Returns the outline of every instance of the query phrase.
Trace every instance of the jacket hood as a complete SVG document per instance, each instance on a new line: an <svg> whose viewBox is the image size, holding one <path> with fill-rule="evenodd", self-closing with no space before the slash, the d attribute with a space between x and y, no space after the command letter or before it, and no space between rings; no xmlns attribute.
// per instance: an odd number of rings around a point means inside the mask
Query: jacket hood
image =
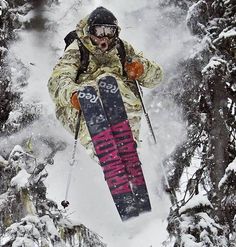
<svg viewBox="0 0 236 247"><path fill-rule="evenodd" d="M77 24L76 28L76 32L79 38L86 48L93 54L98 54L98 55L103 53L99 48L94 45L93 44L90 38L89 31L89 25L88 23L89 15L88 15ZM120 32L120 28L118 25L118 35ZM110 49L113 50L114 48Z"/></svg>

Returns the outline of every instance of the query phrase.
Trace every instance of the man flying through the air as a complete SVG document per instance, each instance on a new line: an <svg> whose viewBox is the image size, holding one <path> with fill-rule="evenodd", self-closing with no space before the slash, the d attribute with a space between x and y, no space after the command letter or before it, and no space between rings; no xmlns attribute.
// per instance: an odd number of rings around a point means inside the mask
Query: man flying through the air
<svg viewBox="0 0 236 247"><path fill-rule="evenodd" d="M56 107L56 116L61 121L65 128L74 134L77 120L77 113L81 108L78 98L78 90L82 90L88 86L92 86L99 96L98 82L104 78L111 77L116 79L123 101L135 142L139 144L139 133L142 108L135 82L136 79L143 87L154 88L162 79L162 71L159 65L144 58L141 54L136 52L130 44L119 38L120 28L116 19L112 12L102 7L97 7L91 14L80 21L76 28L75 32L67 37L68 42L72 41L65 50L64 54L57 63L49 80L48 85L49 91ZM121 209L121 204L128 199L125 195L119 195L117 199L113 198L120 214L123 219L136 215L142 211L150 211L151 207L148 199L137 200L135 193L131 194L131 201L129 195L129 203ZM82 117L79 132L79 138L80 142L87 150L93 159L97 160L97 155L94 148L94 144L83 114ZM131 192L135 192L129 180ZM128 180L133 174L127 174ZM141 169L140 162L139 169Z"/></svg>

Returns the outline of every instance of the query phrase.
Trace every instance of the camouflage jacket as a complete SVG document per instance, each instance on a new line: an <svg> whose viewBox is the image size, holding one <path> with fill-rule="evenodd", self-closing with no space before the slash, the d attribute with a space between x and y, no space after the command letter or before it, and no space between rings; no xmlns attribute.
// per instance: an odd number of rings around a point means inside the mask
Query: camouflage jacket
<svg viewBox="0 0 236 247"><path fill-rule="evenodd" d="M76 110L72 108L70 101L72 93L80 89L85 85L92 85L97 91L97 81L105 75L111 75L116 78L125 104L129 120L136 139L138 140L140 117L141 119L141 105L140 101L131 90L130 83L123 75L123 71L116 47L112 48L110 51L103 53L95 46L92 43L88 34L87 16L86 18L80 21L76 28L76 32L81 41L90 52L89 59L89 64L87 70L79 76L78 80L76 82L77 72L81 62L78 40L74 40L72 44L70 44L54 68L48 83L48 88L51 96L55 104L57 118L61 121L65 128L74 133L77 119L76 114ZM139 80L140 84L145 87L152 88L160 82L162 78L162 71L159 65L146 59L139 53L135 52L132 46L125 41L123 41L126 53L127 56L138 59L144 64L144 73ZM82 145L89 149L91 148L91 140L84 122L83 117L79 134L79 138Z"/></svg>

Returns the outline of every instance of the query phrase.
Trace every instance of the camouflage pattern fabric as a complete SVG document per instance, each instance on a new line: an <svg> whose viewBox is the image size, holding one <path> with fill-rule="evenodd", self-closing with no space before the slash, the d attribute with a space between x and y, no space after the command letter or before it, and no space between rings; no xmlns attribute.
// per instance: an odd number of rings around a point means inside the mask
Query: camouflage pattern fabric
<svg viewBox="0 0 236 247"><path fill-rule="evenodd" d="M97 81L102 77L108 75L114 76L118 83L126 108L127 113L135 139L139 141L139 133L142 110L141 104L139 99L131 89L133 82L128 81L123 75L123 71L116 47L104 53L92 44L87 29L88 31L87 17L79 22L76 28L77 35L90 52L89 57L89 64L87 70L79 76L78 80L76 82L77 73L81 61L79 48L77 39L71 44L70 44L54 68L48 83L49 92L55 104L56 111L56 115L66 129L73 133L74 133L77 119L77 112L71 105L70 101L72 93L82 88L87 85L93 86L98 92ZM135 52L132 46L123 40L127 56L140 60L144 66L144 74L138 79L141 86L151 88L157 85L162 79L162 71L159 65L146 59L139 53ZM88 151L91 156L94 157L94 152L91 141L83 116L82 119L79 134L79 139L81 143Z"/></svg>

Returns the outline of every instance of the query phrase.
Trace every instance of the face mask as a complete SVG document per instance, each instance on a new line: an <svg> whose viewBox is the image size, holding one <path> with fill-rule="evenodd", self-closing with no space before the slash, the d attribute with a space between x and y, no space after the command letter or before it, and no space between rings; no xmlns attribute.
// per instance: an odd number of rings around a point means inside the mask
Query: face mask
<svg viewBox="0 0 236 247"><path fill-rule="evenodd" d="M110 46L111 42L112 44L112 39L110 39L106 37L99 38L93 35L90 36L90 37L93 43L94 44L101 50L104 52L108 50L109 50Z"/></svg>

